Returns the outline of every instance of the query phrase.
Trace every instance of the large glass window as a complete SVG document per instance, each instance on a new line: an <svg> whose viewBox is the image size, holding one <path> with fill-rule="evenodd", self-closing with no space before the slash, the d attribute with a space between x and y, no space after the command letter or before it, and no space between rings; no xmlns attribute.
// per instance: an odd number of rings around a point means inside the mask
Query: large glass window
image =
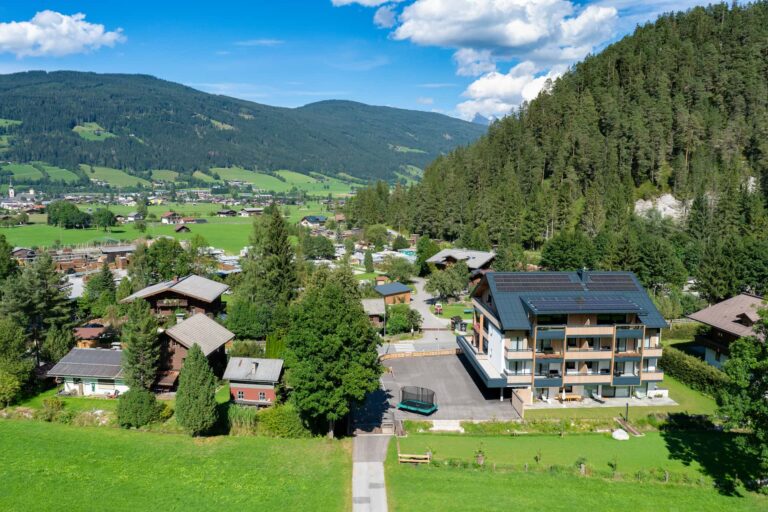
<svg viewBox="0 0 768 512"><path fill-rule="evenodd" d="M542 315L537 317L537 325L567 325L567 315Z"/></svg>
<svg viewBox="0 0 768 512"><path fill-rule="evenodd" d="M511 375L531 375L531 367L529 361L511 361L507 360L507 373Z"/></svg>
<svg viewBox="0 0 768 512"><path fill-rule="evenodd" d="M597 314L597 325L605 325L622 324L626 323L626 314Z"/></svg>

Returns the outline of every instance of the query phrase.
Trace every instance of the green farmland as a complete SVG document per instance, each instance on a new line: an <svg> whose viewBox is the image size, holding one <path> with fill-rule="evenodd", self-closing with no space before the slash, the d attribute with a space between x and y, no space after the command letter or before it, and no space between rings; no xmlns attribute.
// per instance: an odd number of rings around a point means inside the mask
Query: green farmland
<svg viewBox="0 0 768 512"><path fill-rule="evenodd" d="M153 180L169 182L175 182L179 175L179 173L175 171L169 170L152 170L152 176Z"/></svg>
<svg viewBox="0 0 768 512"><path fill-rule="evenodd" d="M187 436L130 431L104 427L75 427L42 422L1 420L0 425L0 478L3 483L0 504L1 510L70 511L104 510L121 511L186 510L205 511L240 510L306 510L337 511L350 509L351 456L348 442L319 439L287 440L258 437L219 437L194 439Z"/></svg>
<svg viewBox="0 0 768 512"><path fill-rule="evenodd" d="M130 175L122 170L106 167L85 165L81 163L80 167L89 179L95 179L106 182L113 186L120 187L133 187L139 185L147 187L151 186L150 182L142 178Z"/></svg>
<svg viewBox="0 0 768 512"><path fill-rule="evenodd" d="M6 128L20 125L22 122L18 120L16 120L0 118L0 128Z"/></svg>
<svg viewBox="0 0 768 512"><path fill-rule="evenodd" d="M274 173L284 179L279 179L274 176L237 167L229 167L227 168L212 168L210 172L218 174L222 181L240 181L249 183L255 188L267 191L282 192L288 192L294 187L311 194L322 195L330 194L335 196L346 195L350 193L352 189L351 183L337 178L323 176L318 174L308 175L286 170L281 170Z"/></svg>
<svg viewBox="0 0 768 512"><path fill-rule="evenodd" d="M70 183L78 181L79 177L72 171L40 162L32 162L34 163L20 164L16 163L3 165L3 169L12 173L15 180L28 182L31 181L38 181L42 179L47 175L50 180Z"/></svg>
<svg viewBox="0 0 768 512"><path fill-rule="evenodd" d="M8 164L2 166L4 170L12 172L14 179L26 181L37 181L43 178L43 173L32 164L21 164L14 163Z"/></svg>

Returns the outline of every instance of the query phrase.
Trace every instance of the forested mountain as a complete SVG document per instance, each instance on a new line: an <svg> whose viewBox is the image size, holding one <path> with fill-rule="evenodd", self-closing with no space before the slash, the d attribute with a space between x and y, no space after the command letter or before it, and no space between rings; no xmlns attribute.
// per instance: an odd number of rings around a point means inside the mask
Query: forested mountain
<svg viewBox="0 0 768 512"><path fill-rule="evenodd" d="M709 300L721 299L742 290L768 294L768 225L764 208L768 181L768 2L744 6L724 4L663 16L581 63L546 88L535 100L490 127L488 134L469 147L457 149L428 166L422 182L408 190L398 187L388 195L383 185L361 191L349 207L349 218L360 224L384 222L478 249L498 244L506 262L526 249L542 249L542 265L552 269L593 268L634 270L652 291L678 293L689 276L696 276L698 290ZM633 215L634 200L669 192L686 202L686 216L678 222Z"/></svg>
<svg viewBox="0 0 768 512"><path fill-rule="evenodd" d="M0 119L20 122L0 121L0 141L5 148L1 158L17 162L42 161L72 169L81 163L106 166L137 172L153 169L168 169L187 173L212 167L235 166L268 171L283 169L332 174L343 172L357 177L391 179L408 164L422 168L436 157L475 139L486 131L483 127L439 114L367 105L346 101L324 101L293 109L273 107L228 97L208 94L185 86L142 75L98 74L62 71L58 72L27 72L0 76Z"/></svg>
<svg viewBox="0 0 768 512"><path fill-rule="evenodd" d="M462 226L487 223L493 241L498 241L508 226L513 226L513 237L534 245L580 221L591 235L597 233L607 224L611 230L627 222L635 197L668 191L685 200L706 193L715 198L748 182L765 184L768 171L768 3L745 6L720 5L663 16L574 67L518 112L494 124L487 135L470 147L457 150L428 167L417 196L421 199L415 213L416 230L454 239L461 234Z"/></svg>

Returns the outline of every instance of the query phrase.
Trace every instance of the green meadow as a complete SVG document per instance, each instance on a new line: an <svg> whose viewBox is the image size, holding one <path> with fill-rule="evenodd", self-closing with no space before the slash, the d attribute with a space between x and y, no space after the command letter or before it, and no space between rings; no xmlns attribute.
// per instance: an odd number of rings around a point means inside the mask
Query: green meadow
<svg viewBox="0 0 768 512"><path fill-rule="evenodd" d="M117 136L116 135L106 130L96 122L86 122L74 127L73 130L76 133L82 138L89 141L103 141Z"/></svg>
<svg viewBox="0 0 768 512"><path fill-rule="evenodd" d="M243 510L300 510L337 511L350 509L351 458L349 442L320 439L275 439L263 437L232 437L192 438L181 435L130 431L105 427L76 427L45 422L0 420L0 479L3 491L0 495L0 509L11 511L81 511L100 510L123 511L187 510L204 511Z"/></svg>
<svg viewBox="0 0 768 512"><path fill-rule="evenodd" d="M87 177L100 180L108 183L113 186L120 187L133 187L139 185L147 187L151 186L151 182L139 177L130 175L122 170L106 167L81 164L80 167Z"/></svg>

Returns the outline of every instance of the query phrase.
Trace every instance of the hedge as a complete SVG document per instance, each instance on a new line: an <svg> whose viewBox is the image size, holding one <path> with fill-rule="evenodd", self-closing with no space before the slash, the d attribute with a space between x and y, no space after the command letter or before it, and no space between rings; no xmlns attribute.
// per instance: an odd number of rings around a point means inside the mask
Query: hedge
<svg viewBox="0 0 768 512"><path fill-rule="evenodd" d="M665 347L659 363L665 374L679 380L693 389L714 397L722 387L728 384L729 380L725 373L699 359L672 347Z"/></svg>

